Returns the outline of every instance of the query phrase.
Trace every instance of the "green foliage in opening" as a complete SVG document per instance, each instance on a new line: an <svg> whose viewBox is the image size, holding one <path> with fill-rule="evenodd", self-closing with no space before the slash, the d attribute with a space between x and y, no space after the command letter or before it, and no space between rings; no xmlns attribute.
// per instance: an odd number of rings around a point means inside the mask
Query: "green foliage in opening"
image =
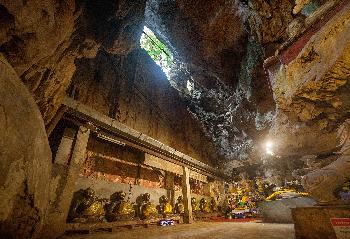
<svg viewBox="0 0 350 239"><path fill-rule="evenodd" d="M146 27L144 27L143 33L141 37L140 43L141 47L147 51L150 56L163 70L166 75L169 75L169 72L171 67L173 63L173 59L172 55L170 51L154 34L151 30Z"/></svg>

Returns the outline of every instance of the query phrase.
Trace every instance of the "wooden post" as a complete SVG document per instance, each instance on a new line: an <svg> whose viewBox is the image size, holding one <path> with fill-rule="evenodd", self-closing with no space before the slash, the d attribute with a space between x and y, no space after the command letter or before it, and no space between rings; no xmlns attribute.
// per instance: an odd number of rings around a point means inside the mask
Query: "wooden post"
<svg viewBox="0 0 350 239"><path fill-rule="evenodd" d="M166 171L165 176L165 187L167 191L167 196L172 206L173 205L174 207L175 203L175 199L174 197L175 191L174 178L174 174L170 172Z"/></svg>
<svg viewBox="0 0 350 239"><path fill-rule="evenodd" d="M188 223L189 224L193 222L192 211L191 201L190 186L189 180L190 172L189 168L188 168L184 166L183 168L182 183L182 190L184 202L184 223Z"/></svg>
<svg viewBox="0 0 350 239"><path fill-rule="evenodd" d="M45 238L55 238L60 235L64 233L66 225L66 221L69 211L70 206L73 196L75 189L75 184L85 158L86 149L90 134L90 130L84 126L80 126L78 132L76 136L75 144L73 148L72 155L71 159L68 165L64 165L58 162L54 166L53 171L52 186L51 191L55 192L55 195L50 206L48 217L48 224L44 228L44 232ZM69 146L65 140L61 140L61 144L66 144L66 146L62 145L58 146L61 148L65 148L67 145ZM65 149L63 152L67 150Z"/></svg>
<svg viewBox="0 0 350 239"><path fill-rule="evenodd" d="M77 132L76 133L76 129L68 128L67 127L64 131L62 138L55 157L54 163L64 165L68 165L69 159L72 149L74 140Z"/></svg>

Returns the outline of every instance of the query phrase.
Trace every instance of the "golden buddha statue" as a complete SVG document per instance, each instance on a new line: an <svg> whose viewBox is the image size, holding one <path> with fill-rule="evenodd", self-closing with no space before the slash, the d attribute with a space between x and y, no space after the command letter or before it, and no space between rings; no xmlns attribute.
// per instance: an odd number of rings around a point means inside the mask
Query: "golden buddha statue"
<svg viewBox="0 0 350 239"><path fill-rule="evenodd" d="M200 200L200 204L199 208L200 206L200 211L206 213L210 213L211 211L210 206L205 198L203 198Z"/></svg>
<svg viewBox="0 0 350 239"><path fill-rule="evenodd" d="M134 206L129 201L125 201L126 193L122 191L120 191L115 193L110 196L110 202L106 207L106 217L108 221L124 220L128 220L132 219L135 215L135 213Z"/></svg>
<svg viewBox="0 0 350 239"><path fill-rule="evenodd" d="M92 188L88 188L84 190L80 190L74 194L71 206L68 217L68 222L86 222L103 221L105 213L104 208L103 202L95 196L95 192Z"/></svg>
<svg viewBox="0 0 350 239"><path fill-rule="evenodd" d="M182 198L181 194L177 199L177 203L175 205L175 213L178 214L183 214L184 212L184 211L183 196Z"/></svg>
<svg viewBox="0 0 350 239"><path fill-rule="evenodd" d="M194 197L192 197L191 200L192 211L195 212L196 212L200 211L199 206L197 202L197 199Z"/></svg>
<svg viewBox="0 0 350 239"><path fill-rule="evenodd" d="M140 207L140 218L143 219L147 219L154 218L158 217L158 212L155 206L155 205L150 202L150 194L148 193L144 193L146 194L141 195L141 205L139 205Z"/></svg>
<svg viewBox="0 0 350 239"><path fill-rule="evenodd" d="M173 208L169 201L169 199L164 195L160 197L159 200L160 205L159 206L159 213L163 215L172 214L173 212Z"/></svg>

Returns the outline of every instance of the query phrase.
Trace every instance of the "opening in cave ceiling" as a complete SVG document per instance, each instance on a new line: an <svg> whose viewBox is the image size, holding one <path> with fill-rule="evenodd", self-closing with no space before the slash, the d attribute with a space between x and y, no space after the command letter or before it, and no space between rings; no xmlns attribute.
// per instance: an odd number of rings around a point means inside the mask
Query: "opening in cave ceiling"
<svg viewBox="0 0 350 239"><path fill-rule="evenodd" d="M155 63L161 67L163 71L167 76L169 79L169 76L170 70L173 65L173 57L171 51L167 48L165 44L160 41L150 29L145 26L144 27L143 32L140 41L140 45L150 56L155 62Z"/></svg>

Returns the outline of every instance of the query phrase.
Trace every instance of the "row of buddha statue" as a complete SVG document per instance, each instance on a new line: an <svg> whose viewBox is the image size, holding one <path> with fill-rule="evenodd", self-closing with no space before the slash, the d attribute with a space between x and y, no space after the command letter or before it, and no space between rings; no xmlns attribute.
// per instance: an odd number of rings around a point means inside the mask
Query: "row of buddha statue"
<svg viewBox="0 0 350 239"><path fill-rule="evenodd" d="M126 200L126 193L122 191L115 192L111 195L109 200L96 197L94 189L88 188L84 190L80 190L74 194L67 220L68 222L83 223L101 221L106 221L110 222L124 220L131 220L136 217L142 219L163 218L175 214L184 214L184 205L182 196L178 197L174 207L171 204L168 198L164 195L159 198L159 205L154 205L150 200L150 194L146 193L142 194L136 198L136 204ZM210 203L203 197L198 204L196 198L192 198L191 203L193 212L202 212L207 213L217 211L216 201L212 198Z"/></svg>
<svg viewBox="0 0 350 239"><path fill-rule="evenodd" d="M199 212L206 213L212 213L217 211L218 209L217 203L213 197L211 199L209 203L206 198L202 198L198 203L196 198L194 197L192 197L191 200L192 211L195 213Z"/></svg>

